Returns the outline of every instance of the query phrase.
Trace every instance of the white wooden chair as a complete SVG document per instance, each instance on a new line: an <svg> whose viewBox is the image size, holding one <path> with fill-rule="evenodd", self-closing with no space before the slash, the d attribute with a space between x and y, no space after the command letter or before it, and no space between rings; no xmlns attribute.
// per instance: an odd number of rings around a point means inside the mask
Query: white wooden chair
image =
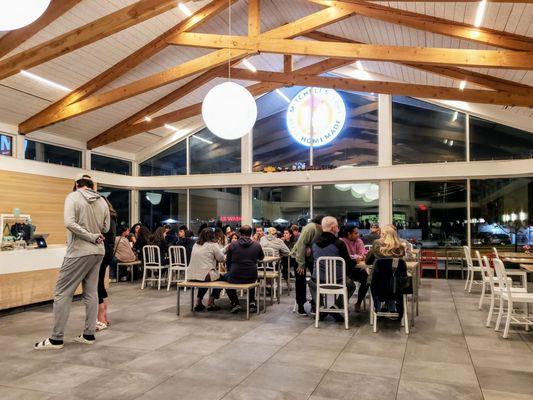
<svg viewBox="0 0 533 400"><path fill-rule="evenodd" d="M493 260L499 284L499 310L495 328L497 332L500 326L501 320L503 316L504 302L507 302L507 309L505 326L503 334L503 338L507 338L509 330L510 324L516 324L525 325L526 331L529 331L529 326L533 324L533 318L530 317L528 308L529 304L533 304L533 293L521 292L513 291L503 263L500 259ZM523 315L517 314L514 308L515 303L520 303L524 304Z"/></svg>
<svg viewBox="0 0 533 400"><path fill-rule="evenodd" d="M168 249L169 255L168 280L167 291L169 291L171 284L176 282L187 281L187 276L188 262L185 247L181 246L170 246ZM180 281L180 276L183 272L184 279ZM176 273L176 279L174 279L174 273ZM188 290L185 286L184 291Z"/></svg>
<svg viewBox="0 0 533 400"><path fill-rule="evenodd" d="M482 273L482 267L478 265L479 266L474 266L471 254L471 249L467 246L463 246L467 268L467 278L466 278L464 290L468 290L469 294L471 291L473 283L474 284L478 285L483 283L483 281L474 280L474 276L476 272Z"/></svg>
<svg viewBox="0 0 533 400"><path fill-rule="evenodd" d="M495 248L497 247L493 247L492 249L495 256L495 258L500 259L498 252L499 251Z"/></svg>
<svg viewBox="0 0 533 400"><path fill-rule="evenodd" d="M346 284L346 265L344 259L340 257L319 257L316 262L315 266L317 279L316 284L316 304L315 327L318 328L320 316L320 312L331 313L344 313L345 329L349 329L348 310L348 290ZM324 302L325 306L321 306L321 295L326 295L343 296L343 309L327 308L327 302ZM341 282L337 282L337 268L341 268L342 272L342 278ZM325 280L321 282L321 270L324 271Z"/></svg>
<svg viewBox="0 0 533 400"><path fill-rule="evenodd" d="M492 279L488 280L491 292L490 297L490 305L486 323L486 327L491 327L490 326L495 309L495 304L496 298L500 296L500 289L498 277L494 273L490 266L490 262L487 256L483 256L483 266L487 273ZM511 291L519 293L526 293L528 288L524 287L511 287ZM509 277L508 279L509 283L512 283Z"/></svg>
<svg viewBox="0 0 533 400"><path fill-rule="evenodd" d="M163 270L168 267L162 265L161 260L160 250L158 246L154 245L147 245L143 247L143 277L142 282L141 289L144 289L146 282L158 281L158 291L161 287L161 283L163 279L162 274ZM159 272L158 273L157 278L155 275L155 271ZM150 271L150 276L148 276L148 271Z"/></svg>
<svg viewBox="0 0 533 400"><path fill-rule="evenodd" d="M484 302L487 286L491 289L491 298L493 298L493 286L495 286L496 290L499 288L498 279L492 271L488 257L484 256L482 261L479 251L476 250L476 256L478 260L479 264L482 268L482 289L478 309L481 310ZM527 275L526 271L516 270L505 270L508 277L512 276L516 276L520 277L521 281L521 286L517 287L512 287L512 279L510 278L509 283L513 291L516 289L522 289L520 290L515 290L518 292L527 292ZM486 258L487 262L484 262Z"/></svg>

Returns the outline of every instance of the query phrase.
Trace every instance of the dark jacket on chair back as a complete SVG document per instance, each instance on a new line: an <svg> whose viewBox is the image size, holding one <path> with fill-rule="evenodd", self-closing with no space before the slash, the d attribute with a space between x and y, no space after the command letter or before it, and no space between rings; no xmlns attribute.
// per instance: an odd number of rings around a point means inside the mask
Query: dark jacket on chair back
<svg viewBox="0 0 533 400"><path fill-rule="evenodd" d="M405 261L399 258L396 270L393 269L394 258L382 258L376 260L373 265L371 288L372 295L382 301L399 298L403 295L394 292L394 283L393 274L397 277L407 277L407 267Z"/></svg>
<svg viewBox="0 0 533 400"><path fill-rule="evenodd" d="M227 274L227 281L233 283L252 283L256 281L258 276L258 271L257 262L265 257L261 245L257 242L254 241L249 237L244 236L239 238L236 242L231 243L227 251L227 265L231 266Z"/></svg>
<svg viewBox="0 0 533 400"><path fill-rule="evenodd" d="M317 273L316 262L319 257L339 257L343 258L346 264L346 275L350 277L350 270L355 267L355 261L351 259L345 243L330 232L323 232L316 240L312 247L314 263L313 277L316 281ZM320 281L325 282L325 266L320 264ZM336 271L337 284L342 282L342 270L338 267Z"/></svg>

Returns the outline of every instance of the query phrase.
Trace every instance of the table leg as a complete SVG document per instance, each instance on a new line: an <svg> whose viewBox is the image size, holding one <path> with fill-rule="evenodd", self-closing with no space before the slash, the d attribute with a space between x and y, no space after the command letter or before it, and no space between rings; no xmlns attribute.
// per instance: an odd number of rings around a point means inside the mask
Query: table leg
<svg viewBox="0 0 533 400"><path fill-rule="evenodd" d="M191 312L194 311L194 294L195 288L193 287L191 287Z"/></svg>
<svg viewBox="0 0 533 400"><path fill-rule="evenodd" d="M249 289L247 289L246 292L246 319L248 320L250 319L249 310L250 306L250 302Z"/></svg>
<svg viewBox="0 0 533 400"><path fill-rule="evenodd" d="M256 287L256 303L257 301L256 313L257 317L260 313L260 294L259 287L260 286Z"/></svg>
<svg viewBox="0 0 533 400"><path fill-rule="evenodd" d="M180 292L178 287L177 294L177 314L179 317L180 313Z"/></svg>
<svg viewBox="0 0 533 400"><path fill-rule="evenodd" d="M133 285L134 279L134 271L135 265L132 265L131 268L131 282Z"/></svg>
<svg viewBox="0 0 533 400"><path fill-rule="evenodd" d="M263 296L264 312L266 313L266 295L266 278L262 280L263 288Z"/></svg>
<svg viewBox="0 0 533 400"><path fill-rule="evenodd" d="M116 268L116 277L117 285L120 281L119 276L119 264L117 261Z"/></svg>

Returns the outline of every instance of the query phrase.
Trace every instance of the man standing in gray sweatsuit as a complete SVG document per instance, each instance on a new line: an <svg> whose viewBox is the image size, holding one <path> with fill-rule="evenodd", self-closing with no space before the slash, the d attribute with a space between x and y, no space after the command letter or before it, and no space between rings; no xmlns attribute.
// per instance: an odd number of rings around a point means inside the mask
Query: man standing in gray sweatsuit
<svg viewBox="0 0 533 400"><path fill-rule="evenodd" d="M81 282L83 291L82 297L86 308L85 331L74 340L84 344L93 344L95 340L94 335L96 326L98 303L97 290L99 267L105 253L102 233L109 231L110 221L110 215L108 206L104 199L97 193L94 181L89 175L81 174L76 177L75 190L66 197L64 211L64 222L67 229L67 251L56 284L54 300L54 326L52 336L34 345L35 350L63 349L64 330L68 320L72 299L76 290Z"/></svg>

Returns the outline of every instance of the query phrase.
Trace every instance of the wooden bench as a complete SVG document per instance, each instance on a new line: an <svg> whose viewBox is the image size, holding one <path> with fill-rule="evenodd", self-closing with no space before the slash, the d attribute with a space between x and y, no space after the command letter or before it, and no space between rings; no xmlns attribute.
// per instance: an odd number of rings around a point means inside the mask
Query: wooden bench
<svg viewBox="0 0 533 400"><path fill-rule="evenodd" d="M131 267L131 281L133 284L134 278L134 266L137 266L142 264L142 262L138 260L137 261L129 262L117 262L116 265L116 275L117 283L121 282L120 281L120 277L119 273L120 271L120 267Z"/></svg>
<svg viewBox="0 0 533 400"><path fill-rule="evenodd" d="M194 311L195 301L194 292L195 294L195 288L218 289L232 289L245 291L246 295L246 320L250 319L249 310L250 301L249 294L250 289L257 288L259 287L259 282L244 284L236 284L223 281L206 282L196 281L184 281L180 282L177 282L177 315L180 316L180 287L191 289L191 311ZM259 314L259 303L258 305L256 313ZM256 296L260 296L258 292Z"/></svg>

